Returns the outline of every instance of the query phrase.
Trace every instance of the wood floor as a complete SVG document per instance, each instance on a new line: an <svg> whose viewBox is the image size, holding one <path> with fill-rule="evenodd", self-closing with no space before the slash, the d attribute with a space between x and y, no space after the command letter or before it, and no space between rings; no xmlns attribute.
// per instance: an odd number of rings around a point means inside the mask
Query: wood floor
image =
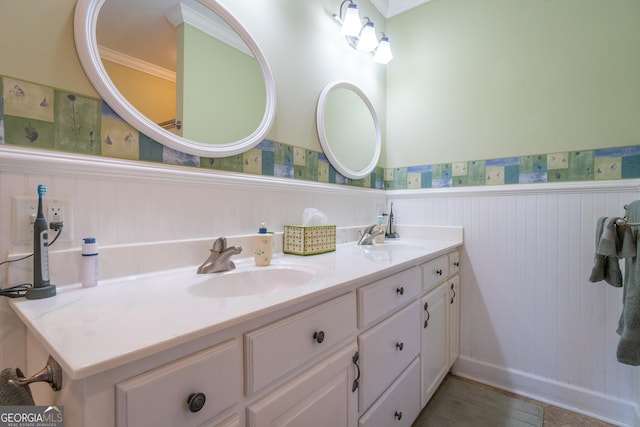
<svg viewBox="0 0 640 427"><path fill-rule="evenodd" d="M561 408L524 397L508 392L483 384L461 377L455 377L460 380L471 383L484 388L490 389L502 394L536 404L542 406L544 410L544 427L615 427L614 425L580 414ZM425 410L429 409L427 404Z"/></svg>

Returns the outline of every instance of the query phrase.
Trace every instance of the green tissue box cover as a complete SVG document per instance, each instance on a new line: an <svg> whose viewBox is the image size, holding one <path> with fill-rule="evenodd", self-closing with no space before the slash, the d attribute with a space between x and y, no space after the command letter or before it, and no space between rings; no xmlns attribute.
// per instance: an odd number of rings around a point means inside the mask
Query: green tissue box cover
<svg viewBox="0 0 640 427"><path fill-rule="evenodd" d="M284 246L283 251L284 253L300 255L309 255L318 254L335 251L336 247L336 225L314 226L292 226L284 225Z"/></svg>

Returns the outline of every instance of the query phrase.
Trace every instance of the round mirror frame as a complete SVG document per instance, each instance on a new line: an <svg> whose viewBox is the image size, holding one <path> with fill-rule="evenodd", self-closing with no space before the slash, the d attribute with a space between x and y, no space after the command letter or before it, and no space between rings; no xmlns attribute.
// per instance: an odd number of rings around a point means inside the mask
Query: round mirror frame
<svg viewBox="0 0 640 427"><path fill-rule="evenodd" d="M382 141L381 130L378 117L371 102L363 91L356 85L350 82L344 81L335 81L326 85L321 92L317 107L316 118L317 130L321 145L327 158L337 171L348 178L358 179L368 176L376 167L380 157ZM352 91L361 98L371 114L375 128L376 139L374 152L370 163L361 170L352 170L336 157L329 143L325 129L325 110L328 97L333 89L344 88Z"/></svg>
<svg viewBox="0 0 640 427"><path fill-rule="evenodd" d="M96 35L96 26L100 8L106 0L78 0L75 11L74 22L74 37L80 61L90 81L103 100L124 120L141 132L163 145L184 153L206 157L224 157L239 154L254 147L263 140L273 124L276 100L274 79L265 57L247 31L230 12L214 0L199 1L221 17L242 39L253 53L264 75L266 100L265 113L261 122L255 131L243 139L223 144L205 144L176 135L164 129L139 112L117 89L106 72L99 54Z"/></svg>

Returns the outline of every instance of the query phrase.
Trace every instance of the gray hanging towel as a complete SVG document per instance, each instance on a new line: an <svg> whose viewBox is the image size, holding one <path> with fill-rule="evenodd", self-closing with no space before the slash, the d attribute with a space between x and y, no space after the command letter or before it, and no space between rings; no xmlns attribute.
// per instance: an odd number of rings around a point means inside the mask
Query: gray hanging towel
<svg viewBox="0 0 640 427"><path fill-rule="evenodd" d="M18 385L14 385L8 381L11 380L23 379L24 376L19 368L5 368L0 373L0 406L31 406L35 405L29 385L22 386Z"/></svg>
<svg viewBox="0 0 640 427"><path fill-rule="evenodd" d="M619 261L617 249L617 237L615 222L617 218L611 217L602 217L597 220L595 245L594 266L588 281L593 282L598 282L604 280L609 284L616 287L622 287L623 283L622 273L619 266Z"/></svg>
<svg viewBox="0 0 640 427"><path fill-rule="evenodd" d="M617 332L620 336L620 340L617 349L617 358L619 362L630 365L636 366L640 365L640 256L640 242L636 240L638 251L634 257L629 257L625 259L625 270L623 290L623 309L619 321ZM640 201L635 201L628 206L626 219L630 222L636 223L640 221ZM634 229L634 236L637 240L640 234Z"/></svg>

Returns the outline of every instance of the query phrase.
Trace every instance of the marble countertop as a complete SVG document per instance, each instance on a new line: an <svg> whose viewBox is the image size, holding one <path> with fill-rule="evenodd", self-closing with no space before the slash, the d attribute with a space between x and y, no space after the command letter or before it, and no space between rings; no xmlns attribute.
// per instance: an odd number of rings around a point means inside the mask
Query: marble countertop
<svg viewBox="0 0 640 427"><path fill-rule="evenodd" d="M274 268L295 266L316 272L312 279L301 285L238 297L209 297L193 292L193 287L213 276L196 274L197 265L184 268L101 281L96 288L83 288L77 284L58 287L56 297L39 300L14 299L9 304L27 327L57 361L72 380L81 379L211 334L274 311L333 292L369 282L441 255L462 244L462 238L451 240L422 240L400 239L398 249L381 250L360 247L353 243L338 245L336 252L306 257L278 254L271 263ZM236 271L255 268L252 258L236 259Z"/></svg>

